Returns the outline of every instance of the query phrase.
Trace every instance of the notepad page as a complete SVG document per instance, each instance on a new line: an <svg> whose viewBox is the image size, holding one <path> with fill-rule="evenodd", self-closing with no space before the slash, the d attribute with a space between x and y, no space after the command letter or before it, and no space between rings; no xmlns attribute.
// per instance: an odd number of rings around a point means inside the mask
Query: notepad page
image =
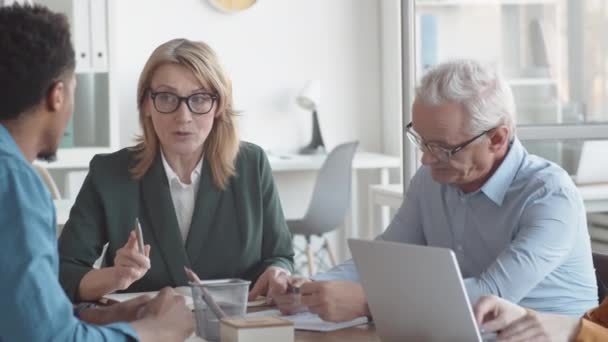
<svg viewBox="0 0 608 342"><path fill-rule="evenodd" d="M147 295L153 298L157 295L159 291L150 291L148 292L144 292L122 293L115 293L104 295L103 298L112 301L118 302L122 302L130 300L143 295ZM185 298L186 304L190 309L194 308L193 300L190 288L185 286L173 288L174 290Z"/></svg>
<svg viewBox="0 0 608 342"><path fill-rule="evenodd" d="M308 312L299 313L294 315L282 315L279 310L273 309L275 310L266 310L247 314L246 317L258 317L275 316L292 321L296 330L305 330L312 331L327 332L355 326L367 323L368 321L367 317L360 317L351 321L336 323L324 321L318 315Z"/></svg>
<svg viewBox="0 0 608 342"><path fill-rule="evenodd" d="M121 293L116 293L108 294L103 297L107 300L118 302L126 301L137 297L143 295L147 295L153 298L158 294L158 291L151 291L147 292ZM183 295L186 301L186 305L193 311L194 307L192 295L191 288L187 286L182 286L180 287L173 288L178 294ZM266 297L260 296L255 300L249 301L247 307L253 307L262 306L266 305Z"/></svg>

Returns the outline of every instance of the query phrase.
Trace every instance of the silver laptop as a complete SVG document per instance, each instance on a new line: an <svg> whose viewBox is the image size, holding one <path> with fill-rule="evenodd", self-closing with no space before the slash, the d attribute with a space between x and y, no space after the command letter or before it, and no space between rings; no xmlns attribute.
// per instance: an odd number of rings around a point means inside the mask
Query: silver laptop
<svg viewBox="0 0 608 342"><path fill-rule="evenodd" d="M361 280L376 327L377 333L383 342L412 341L447 341L454 342L489 341L494 340L496 336L484 336L483 341L474 317L454 253L449 249L414 245L391 242L349 239L348 243Z"/></svg>
<svg viewBox="0 0 608 342"><path fill-rule="evenodd" d="M581 185L599 183L608 183L608 158L601 157L608 151L608 140L594 140L583 142L577 169L576 174L572 176L575 183Z"/></svg>

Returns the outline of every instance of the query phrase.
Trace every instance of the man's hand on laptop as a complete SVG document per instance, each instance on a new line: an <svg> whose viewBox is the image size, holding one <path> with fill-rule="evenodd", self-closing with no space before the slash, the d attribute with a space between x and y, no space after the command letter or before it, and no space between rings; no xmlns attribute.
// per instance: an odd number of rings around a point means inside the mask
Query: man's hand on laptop
<svg viewBox="0 0 608 342"><path fill-rule="evenodd" d="M303 305L307 307L310 312L318 314L324 320L334 322L350 321L358 317L371 315L369 309L364 291L361 285L357 283L345 281L319 281L317 282L309 282L303 283L300 287L301 301Z"/></svg>

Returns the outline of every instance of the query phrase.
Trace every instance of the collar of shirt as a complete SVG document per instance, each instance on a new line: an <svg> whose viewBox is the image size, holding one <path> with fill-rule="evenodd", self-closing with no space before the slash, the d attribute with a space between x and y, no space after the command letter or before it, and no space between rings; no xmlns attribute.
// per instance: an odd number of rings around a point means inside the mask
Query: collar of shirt
<svg viewBox="0 0 608 342"><path fill-rule="evenodd" d="M482 187L480 190L498 206L502 205L505 195L509 188L512 184L515 177L521 166L526 154L526 152L520 141L515 137L504 160L494 173Z"/></svg>
<svg viewBox="0 0 608 342"><path fill-rule="evenodd" d="M0 142L1 150L9 154L17 157L29 165L30 164L12 136L8 130L0 123Z"/></svg>
<svg viewBox="0 0 608 342"><path fill-rule="evenodd" d="M178 176L171 167L165 157L161 149L161 155L164 169L170 186L173 184L179 184L181 188L185 188L197 183L200 177L201 171L202 170L203 156L199 161L192 172L190 178L191 182L190 184L186 184L181 181Z"/></svg>

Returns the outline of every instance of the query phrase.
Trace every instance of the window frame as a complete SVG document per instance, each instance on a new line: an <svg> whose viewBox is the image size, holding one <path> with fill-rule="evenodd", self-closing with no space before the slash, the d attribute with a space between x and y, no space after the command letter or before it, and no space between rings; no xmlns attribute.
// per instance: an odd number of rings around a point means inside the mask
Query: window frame
<svg viewBox="0 0 608 342"><path fill-rule="evenodd" d="M415 44L416 24L415 0L401 2L402 76L403 91L402 104L403 109L401 127L403 159L402 174L404 193L407 189L409 182L420 166L420 153L414 145L410 142L405 133L406 126L411 120L411 109L414 98L416 82L416 57L417 53ZM566 124L517 125L516 136L522 141L556 141L579 140L608 139L608 121L598 123ZM581 75L583 67L582 58L583 58L582 49L569 48L568 52L569 82L577 83L579 87L570 87L570 97L572 101L582 100L583 95L580 88L583 82ZM581 6L583 2L578 0L567 0L567 13L569 22L580 22L583 11ZM568 26L568 41L581 42L583 33L580 27Z"/></svg>

